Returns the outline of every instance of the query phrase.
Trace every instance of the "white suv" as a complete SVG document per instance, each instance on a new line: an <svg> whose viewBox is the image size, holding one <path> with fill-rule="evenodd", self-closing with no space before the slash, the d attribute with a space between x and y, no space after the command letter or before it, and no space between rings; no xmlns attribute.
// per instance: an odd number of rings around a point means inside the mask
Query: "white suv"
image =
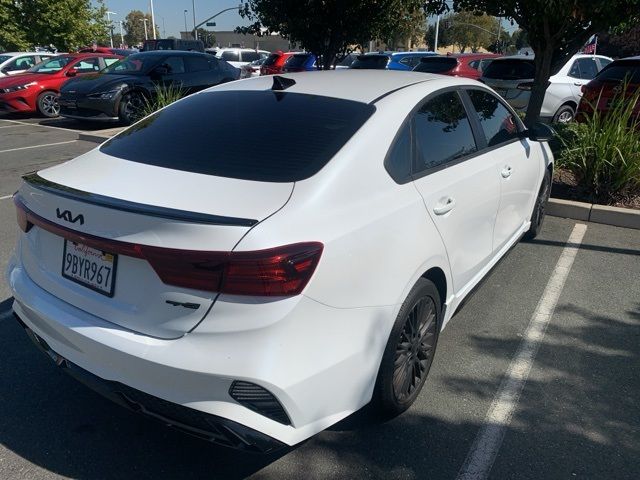
<svg viewBox="0 0 640 480"><path fill-rule="evenodd" d="M527 131L513 110L487 87L470 79L401 71L347 70L259 77L228 83L188 96L147 117L94 150L68 162L27 176L14 198L20 231L7 273L15 314L32 339L61 367L121 404L209 440L257 452L298 443L372 402L387 415L400 413L414 402L427 378L440 332L468 294L523 235L534 237L540 230L549 193L553 156L546 143L551 128L541 125Z"/></svg>
<svg viewBox="0 0 640 480"><path fill-rule="evenodd" d="M270 52L262 50L249 49L245 48L223 48L216 51L216 56L226 61L235 67L240 68L253 62L269 56Z"/></svg>
<svg viewBox="0 0 640 480"><path fill-rule="evenodd" d="M29 69L39 63L54 57L57 54L40 52L8 52L4 53L0 53L0 77L18 74L26 72Z"/></svg>
<svg viewBox="0 0 640 480"><path fill-rule="evenodd" d="M601 69L612 62L611 58L598 55L588 55L580 54L574 56L555 74L550 79L550 84L546 92L541 111L541 118L554 122L567 123L573 119L582 95L581 87L595 77ZM491 87L505 99L516 110L524 112L528 106L535 69L533 56L519 55L495 59L484 71L481 81Z"/></svg>

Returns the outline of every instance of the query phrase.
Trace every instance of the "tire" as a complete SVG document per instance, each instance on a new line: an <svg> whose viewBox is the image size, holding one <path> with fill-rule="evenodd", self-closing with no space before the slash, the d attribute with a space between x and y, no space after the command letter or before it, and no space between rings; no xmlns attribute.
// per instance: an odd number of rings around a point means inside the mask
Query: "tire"
<svg viewBox="0 0 640 480"><path fill-rule="evenodd" d="M525 233L524 238L528 240L535 238L540 233L545 216L547 203L550 196L551 186L551 173L547 168L545 173L534 207L531 217L531 225L529 230Z"/></svg>
<svg viewBox="0 0 640 480"><path fill-rule="evenodd" d="M557 111L553 118L553 123L569 123L574 120L575 116L575 109L570 105L563 105Z"/></svg>
<svg viewBox="0 0 640 480"><path fill-rule="evenodd" d="M408 409L416 399L426 380L434 357L441 320L441 302L437 288L431 281L421 278L412 289L402 306L398 314L385 349L375 385L372 404L377 411L385 417L392 417L398 415Z"/></svg>
<svg viewBox="0 0 640 480"><path fill-rule="evenodd" d="M130 125L143 118L144 114L143 112L145 104L145 98L143 94L136 91L125 93L121 100L118 109L118 115L120 122L126 125Z"/></svg>
<svg viewBox="0 0 640 480"><path fill-rule="evenodd" d="M40 94L37 99L37 109L39 114L48 118L54 118L59 116L60 111L60 107L58 101L59 94L52 91L45 91Z"/></svg>

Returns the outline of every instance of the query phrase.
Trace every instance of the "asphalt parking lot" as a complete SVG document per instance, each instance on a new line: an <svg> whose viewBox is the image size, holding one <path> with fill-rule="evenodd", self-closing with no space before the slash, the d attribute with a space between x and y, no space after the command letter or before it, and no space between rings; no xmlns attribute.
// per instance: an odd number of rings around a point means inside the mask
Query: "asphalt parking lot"
<svg viewBox="0 0 640 480"><path fill-rule="evenodd" d="M3 276L0 280L0 479L44 479L71 478L94 479L148 478L259 479L335 478L434 479L479 478L517 479L638 479L640 473L640 231L549 217L539 239L518 244L498 265L442 333L429 380L414 406L402 416L383 422L365 409L296 447L267 456L248 455L211 445L129 413L75 382L35 348L10 314L11 299ZM0 268L4 272L17 230L11 196L18 186L22 174L67 160L95 147L95 143L79 141L76 130L37 124L36 120L0 118ZM555 310L549 308L549 298L556 298ZM531 325L543 327L532 334Z"/></svg>

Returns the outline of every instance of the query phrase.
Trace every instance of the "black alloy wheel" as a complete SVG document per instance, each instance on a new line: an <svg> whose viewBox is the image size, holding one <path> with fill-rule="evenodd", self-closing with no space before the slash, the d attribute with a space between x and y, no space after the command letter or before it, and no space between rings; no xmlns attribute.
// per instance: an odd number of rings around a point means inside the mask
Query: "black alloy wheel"
<svg viewBox="0 0 640 480"><path fill-rule="evenodd" d="M145 104L146 104L144 96L141 93L133 91L124 95L120 103L119 110L119 118L123 124L130 125L143 118L144 114Z"/></svg>
<svg viewBox="0 0 640 480"><path fill-rule="evenodd" d="M436 309L432 297L422 297L409 314L396 346L396 353L394 365L393 382L394 395L399 403L405 402L412 397L415 391L421 388L426 378L432 361L435 348L436 330Z"/></svg>
<svg viewBox="0 0 640 480"><path fill-rule="evenodd" d="M525 239L533 239L540 233L546 213L546 209L547 203L550 197L551 189L551 174L549 170L546 170L539 192L538 196L536 200L531 218L531 225L529 230L524 235Z"/></svg>
<svg viewBox="0 0 640 480"><path fill-rule="evenodd" d="M426 381L435 353L441 320L441 304L439 292L433 282L424 278L420 278L401 307L387 342L379 370L373 396L373 404L383 416L388 417L398 415L410 407L417 397Z"/></svg>

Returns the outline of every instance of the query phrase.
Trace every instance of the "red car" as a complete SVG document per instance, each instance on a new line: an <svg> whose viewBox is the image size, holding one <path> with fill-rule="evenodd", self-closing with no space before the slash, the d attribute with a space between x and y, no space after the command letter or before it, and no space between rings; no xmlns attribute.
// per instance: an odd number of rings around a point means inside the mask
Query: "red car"
<svg viewBox="0 0 640 480"><path fill-rule="evenodd" d="M260 71L260 75L268 75L279 74L283 72L283 67L285 63L289 58L295 54L301 52L287 52L277 51L269 55L269 56L262 65Z"/></svg>
<svg viewBox="0 0 640 480"><path fill-rule="evenodd" d="M37 65L22 74L0 78L0 111L17 112L37 112L47 117L54 117L58 116L60 109L57 101L61 87L69 78L97 72L120 59L120 55L92 53L78 53L58 56Z"/></svg>
<svg viewBox="0 0 640 480"><path fill-rule="evenodd" d="M626 86L625 96L630 97L640 90L640 56L617 60L609 64L599 72L595 78L581 88L583 95L578 107L576 118L577 122L584 122L589 115L593 113L594 108L601 113L605 113L610 109L613 98L623 92L625 82ZM635 113L640 115L640 103L635 108Z"/></svg>
<svg viewBox="0 0 640 480"><path fill-rule="evenodd" d="M435 56L423 57L420 62L413 70L418 72L431 73L463 77L477 80L482 76L482 72L492 60L501 56L497 54L480 53L476 54L473 53L469 54L449 54L446 56Z"/></svg>

